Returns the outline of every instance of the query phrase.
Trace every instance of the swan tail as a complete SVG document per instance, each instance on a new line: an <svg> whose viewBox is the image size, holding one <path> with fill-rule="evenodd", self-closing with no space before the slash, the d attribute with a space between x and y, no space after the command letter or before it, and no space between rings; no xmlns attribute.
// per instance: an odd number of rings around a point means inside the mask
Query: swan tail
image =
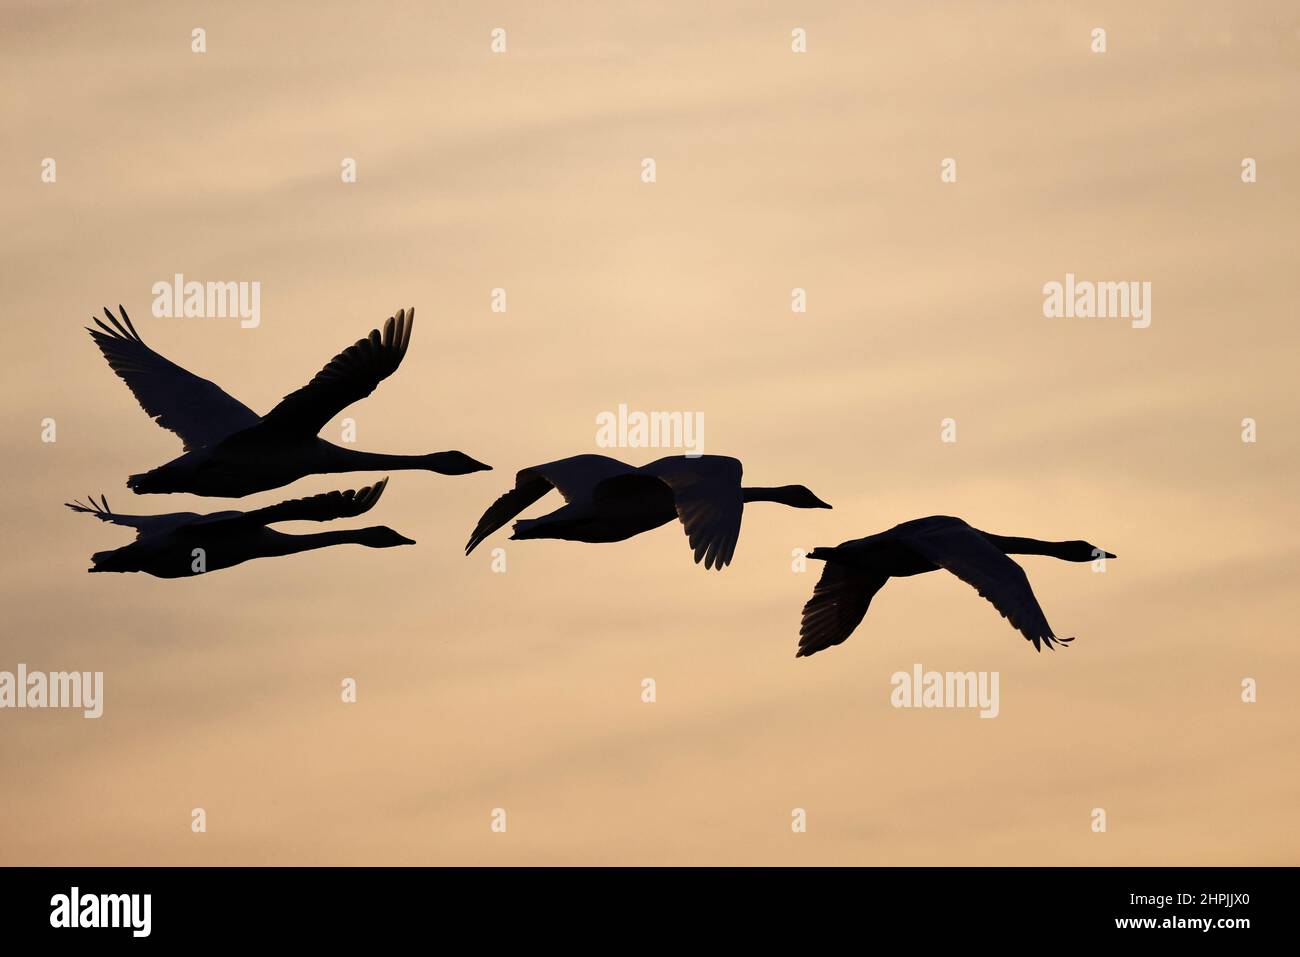
<svg viewBox="0 0 1300 957"><path fill-rule="evenodd" d="M146 472L130 475L126 483L127 487L138 494L146 494L156 492L172 491L167 480L171 474L166 471L166 466L161 466Z"/></svg>
<svg viewBox="0 0 1300 957"><path fill-rule="evenodd" d="M1066 637L1048 636L1046 635L1041 638L1042 643L1046 645L1049 650L1055 650L1056 645L1060 645L1064 649L1068 649L1070 645L1075 639L1074 637ZM1039 639L1033 639L1036 650L1042 651L1039 645Z"/></svg>
<svg viewBox="0 0 1300 957"><path fill-rule="evenodd" d="M532 519L523 519L517 521L511 526L512 532L510 540L521 540L542 537L534 532L538 520Z"/></svg>
<svg viewBox="0 0 1300 957"><path fill-rule="evenodd" d="M89 572L108 572L120 570L114 566L114 558L119 550L118 549L96 552L91 555L91 567L86 570Z"/></svg>

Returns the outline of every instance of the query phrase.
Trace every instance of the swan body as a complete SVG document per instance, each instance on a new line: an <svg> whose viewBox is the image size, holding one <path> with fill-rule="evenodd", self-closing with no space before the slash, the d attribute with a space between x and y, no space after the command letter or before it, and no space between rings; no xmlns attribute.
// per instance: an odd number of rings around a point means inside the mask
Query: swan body
<svg viewBox="0 0 1300 957"><path fill-rule="evenodd" d="M130 476L127 487L141 494L185 492L202 496L238 497L288 484L307 475L366 470L421 469L455 476L491 468L456 450L424 455L391 455L347 449L319 438L317 433L345 407L367 396L400 365L408 347L413 324L413 310L401 310L380 329L337 355L305 386L289 395L262 417L209 381L194 375L148 348L121 307L121 322L106 307L107 324L95 318L98 329L87 329L114 371L124 380L144 409L159 425L176 433L184 443L185 453L160 467Z"/></svg>
<svg viewBox="0 0 1300 957"><path fill-rule="evenodd" d="M740 483L743 468L738 460L727 456L667 457L638 468L602 455L580 455L518 471L514 488L503 495L484 513L465 547L468 556L483 540L553 489L558 490L566 501L562 507L539 518L519 520L513 524L511 540L547 538L593 543L620 542L678 519L683 523L696 562L720 570L732 561L745 501L772 501L800 508L831 508L802 485L773 488L743 488Z"/></svg>
<svg viewBox="0 0 1300 957"><path fill-rule="evenodd" d="M253 559L283 556L348 542L382 549L415 542L384 526L306 534L289 534L267 527L273 523L288 521L324 521L360 515L375 505L386 486L386 479L373 486L356 491L336 491L289 501L247 512L230 511L202 514L185 512L145 516L117 514L110 509L106 500L67 503L72 510L90 514L106 522L137 529L137 539L126 546L93 554L91 572L142 572L161 578L193 577L197 548L203 551L203 574L231 567Z"/></svg>
<svg viewBox="0 0 1300 957"><path fill-rule="evenodd" d="M1074 640L1055 636L1022 569L1009 554L1041 554L1076 563L1117 557L1082 540L1058 542L995 535L976 529L957 517L933 516L903 523L885 532L830 547L814 548L807 556L827 563L811 599L804 605L797 657L806 657L845 641L861 622L876 592L891 578L912 576L944 568L977 589L1039 652L1044 644L1050 649Z"/></svg>

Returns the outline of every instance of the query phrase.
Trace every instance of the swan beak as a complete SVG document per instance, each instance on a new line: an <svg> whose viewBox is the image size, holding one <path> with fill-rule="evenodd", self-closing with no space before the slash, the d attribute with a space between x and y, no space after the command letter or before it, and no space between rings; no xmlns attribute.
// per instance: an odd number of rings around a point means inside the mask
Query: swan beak
<svg viewBox="0 0 1300 957"><path fill-rule="evenodd" d="M1116 555L1108 552L1104 552L1104 557L1108 559L1114 559L1118 557Z"/></svg>
<svg viewBox="0 0 1300 957"><path fill-rule="evenodd" d="M404 536L399 536L400 540L399 544L404 545L413 545L417 544L415 540L410 539Z"/></svg>
<svg viewBox="0 0 1300 957"><path fill-rule="evenodd" d="M832 509L833 506L817 498L817 502L818 504L814 507L828 509Z"/></svg>
<svg viewBox="0 0 1300 957"><path fill-rule="evenodd" d="M492 467L458 451L434 453L426 457L428 463L425 467L432 471L446 475L463 475L481 471L491 471Z"/></svg>

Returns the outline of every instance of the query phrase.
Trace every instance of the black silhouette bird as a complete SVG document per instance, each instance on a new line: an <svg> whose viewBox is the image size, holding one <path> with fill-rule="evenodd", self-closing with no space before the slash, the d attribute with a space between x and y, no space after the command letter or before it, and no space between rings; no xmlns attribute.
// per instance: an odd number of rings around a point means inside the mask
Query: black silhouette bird
<svg viewBox="0 0 1300 957"><path fill-rule="evenodd" d="M137 539L126 546L93 554L91 572L144 572L160 578L189 577L199 573L195 568L201 548L204 573L226 568L254 559L288 555L338 544L355 543L379 549L415 543L386 526L327 531L311 534L287 534L268 528L270 524L289 521L327 521L364 514L378 501L387 483L387 479L359 491L334 491L246 512L226 511L207 514L175 513L144 516L113 513L102 495L100 503L65 503L75 511L89 513L103 521L137 529Z"/></svg>
<svg viewBox="0 0 1300 957"><path fill-rule="evenodd" d="M937 515L903 523L883 533L829 547L816 547L807 556L827 563L810 600L804 605L797 657L809 656L846 640L862 620L875 593L892 577L906 577L944 568L972 586L1041 652L1041 643L1050 648L1074 639L1055 637L1022 569L1008 554L1041 554L1076 563L1117 557L1083 541L1052 542L994 535L974 528L961 519Z"/></svg>
<svg viewBox="0 0 1300 957"><path fill-rule="evenodd" d="M518 471L515 488L501 496L483 515L465 547L467 555L487 537L554 488L559 491L567 504L540 518L517 521L513 526L512 540L547 538L586 542L618 542L680 518L697 562L719 570L732 561L745 502L770 501L798 508L832 508L801 484L769 488L741 488L742 465L736 458L708 455L691 458L680 456L664 458L638 468L605 456L586 454Z"/></svg>
<svg viewBox="0 0 1300 957"><path fill-rule="evenodd" d="M96 318L97 330L86 327L114 371L124 380L146 412L163 427L176 433L183 441L185 454L151 471L130 476L127 485L137 493L185 492L205 496L241 497L254 492L279 487L310 474L372 470L421 469L455 476L491 468L457 451L418 455L395 455L365 452L340 447L318 437L318 431L347 406L371 394L380 382L396 371L406 352L413 324L414 309L400 311L383 326L334 357L308 384L285 397L275 408L261 417L213 383L191 373L151 350L137 333L121 305L121 322L105 307L110 326Z"/></svg>

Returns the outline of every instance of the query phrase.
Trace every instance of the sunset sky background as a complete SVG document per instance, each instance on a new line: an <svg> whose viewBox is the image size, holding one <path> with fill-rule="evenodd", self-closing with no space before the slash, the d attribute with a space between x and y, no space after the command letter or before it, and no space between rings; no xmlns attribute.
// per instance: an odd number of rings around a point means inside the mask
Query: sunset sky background
<svg viewBox="0 0 1300 957"><path fill-rule="evenodd" d="M1 669L103 670L105 713L0 711L0 864L1299 864L1297 546L1296 225L1300 218L1300 13L1289 3L691 3L77 4L1 1L1 283L6 315ZM94 491L120 512L213 511L371 483L379 474L316 477L239 501L130 494L125 479L180 454L179 440L151 423L81 329L93 313L121 302L150 346L263 412L401 306L418 310L410 351L398 372L354 408L360 448L398 453L461 449L497 469L461 478L399 472L365 524L389 524L420 544L390 551L336 548L178 581L85 573L90 553L129 542L132 533L65 510L60 503ZM750 485L808 484L834 511L749 507L733 566L718 574L694 565L678 524L611 546L493 538L466 560L462 547L479 515L522 467L596 449L595 416L618 405L704 413L706 451L741 457ZM1090 541L1120 555L1104 573L1040 557L1022 559L1051 623L1078 641L1068 652L1036 654L970 587L943 573L889 583L846 645L796 662L799 616L822 565L791 571L791 550L838 543L929 514L952 514L997 533ZM889 675L919 662L927 669L1000 671L1001 716L891 708ZM1065 277L1152 282L1152 326L1042 317L1042 285ZM262 283L262 322L150 318L151 285L173 277ZM669 452L628 449L613 453L637 465ZM507 29L508 53L490 53L491 28ZM489 311L492 288L508 289L508 313ZM343 678L358 679L358 703L340 703ZM1242 157L1257 159L1259 182L1241 183ZM791 288L807 289L808 312L790 312ZM790 52L792 28L807 29L808 53ZM358 160L358 183L339 181L344 157ZM57 159L57 184L40 182L42 158ZM640 182L641 158L656 159L658 182ZM791 809L807 810L808 833L791 833ZM1242 418L1258 421L1258 443L1241 442ZM956 184L938 179L945 156L958 161ZM939 442L944 417L957 420L958 442ZM488 829L495 807L508 811L507 834ZM207 53L190 52L192 28L207 30ZM194 807L206 809L208 833L190 833ZM1108 832L1091 832L1092 808L1107 809ZM1244 677L1258 681L1258 703L1241 703ZM58 442L40 442L43 418L57 420ZM1107 53L1089 51L1096 26L1107 29ZM502 545L509 571L492 573L491 549ZM644 677L657 680L657 702L640 701Z"/></svg>

